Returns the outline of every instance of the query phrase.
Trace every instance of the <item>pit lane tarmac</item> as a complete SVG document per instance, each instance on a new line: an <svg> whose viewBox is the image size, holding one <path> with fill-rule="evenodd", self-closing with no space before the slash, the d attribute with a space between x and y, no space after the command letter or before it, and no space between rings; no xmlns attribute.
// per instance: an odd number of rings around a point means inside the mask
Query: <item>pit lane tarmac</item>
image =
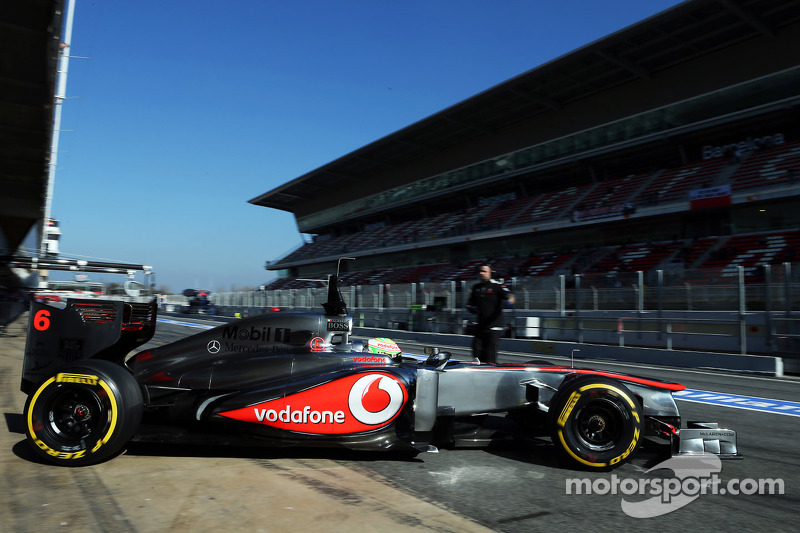
<svg viewBox="0 0 800 533"><path fill-rule="evenodd" d="M37 463L25 444L21 420L24 397L18 390L24 337L23 323L17 322L0 342L0 376L8 431L3 433L3 493L8 496L0 505L1 531L285 531L369 531L390 528L394 531L517 531L572 530L613 531L636 528L681 529L696 531L796 531L800 515L800 468L797 418L679 401L684 420L710 419L737 430L744 460L722 462L722 479L781 478L785 487L784 495L702 495L687 505L661 517L633 519L621 510L622 494L566 494L565 485L572 478L605 483L613 477L636 480L671 476L671 470L646 471L664 458L646 451L612 473L589 473L567 469L558 464L548 440L514 443L487 450L443 450L409 460L338 450L243 448L204 446L133 444L125 454L103 464L82 468L60 468ZM796 401L800 398L796 381L677 370L614 366L615 370L682 382L691 388ZM196 329L161 323L151 345L159 345L195 333ZM501 359L512 360L517 354L501 354ZM643 500L642 495L624 498Z"/></svg>
<svg viewBox="0 0 800 533"><path fill-rule="evenodd" d="M360 465L360 459L350 452L306 453L302 450L200 446L132 444L124 455L98 465L80 468L57 467L39 462L24 440L23 411L25 396L18 391L27 322L22 316L0 340L0 378L2 382L2 405L7 427L0 439L2 471L0 490L5 495L0 504L0 532L52 531L169 532L238 531L394 531L481 532L489 529L435 501L424 500L388 478Z"/></svg>

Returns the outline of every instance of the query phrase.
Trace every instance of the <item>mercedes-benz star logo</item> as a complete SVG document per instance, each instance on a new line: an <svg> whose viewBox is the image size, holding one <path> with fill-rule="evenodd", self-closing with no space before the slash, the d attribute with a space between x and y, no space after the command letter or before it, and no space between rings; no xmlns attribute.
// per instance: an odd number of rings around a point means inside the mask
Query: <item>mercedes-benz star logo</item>
<svg viewBox="0 0 800 533"><path fill-rule="evenodd" d="M217 340L211 340L207 345L207 349L209 353L214 354L218 353L220 351L221 347L220 342Z"/></svg>

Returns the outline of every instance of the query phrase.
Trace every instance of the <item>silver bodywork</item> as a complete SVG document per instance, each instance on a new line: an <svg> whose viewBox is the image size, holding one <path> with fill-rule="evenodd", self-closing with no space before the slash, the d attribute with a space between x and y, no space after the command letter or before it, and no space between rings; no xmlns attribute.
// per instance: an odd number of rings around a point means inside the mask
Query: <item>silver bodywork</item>
<svg viewBox="0 0 800 533"><path fill-rule="evenodd" d="M673 455L698 455L711 454L718 455L722 458L740 459L737 445L736 432L729 429L719 428L717 423L709 422L687 422L687 428L681 429L677 440L673 442Z"/></svg>
<svg viewBox="0 0 800 533"><path fill-rule="evenodd" d="M420 368L417 372L417 392L414 407L416 432L431 431L439 415L465 417L509 411L534 405L539 411L548 412L554 395L569 375L569 371L550 371L559 369L535 366L519 367L490 367L466 364L447 368L445 364L436 369ZM735 431L721 428L714 422L689 422L687 428L680 429L680 413L671 391L626 380L624 376L619 376L620 381L635 395L642 405L642 412L647 420L646 435L669 441L673 455L694 455L713 454L725 458L740 458ZM462 445L476 445L480 439L469 439L456 442ZM675 426L665 421L673 421Z"/></svg>

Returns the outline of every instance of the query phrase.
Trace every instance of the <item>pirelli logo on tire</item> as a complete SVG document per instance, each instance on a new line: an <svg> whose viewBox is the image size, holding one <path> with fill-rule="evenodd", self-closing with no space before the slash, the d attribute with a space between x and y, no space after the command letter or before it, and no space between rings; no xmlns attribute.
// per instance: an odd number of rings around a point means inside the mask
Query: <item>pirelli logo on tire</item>
<svg viewBox="0 0 800 533"><path fill-rule="evenodd" d="M575 405L581 397L580 393L576 391L572 393L572 394L567 402L558 419L558 425L563 428L571 412Z"/></svg>
<svg viewBox="0 0 800 533"><path fill-rule="evenodd" d="M87 454L95 454L110 440L116 428L119 410L116 396L106 382L96 375L88 374L63 372L55 375L41 385L32 396L26 413L28 434L34 444L49 456L58 459L73 460L86 458ZM64 444L63 438L53 438L54 412L60 406L51 404L52 395L57 391L59 384L72 384L95 387L101 390L106 402L107 412L102 414L108 418L105 426L96 437L84 439L74 439L73 443Z"/></svg>
<svg viewBox="0 0 800 533"><path fill-rule="evenodd" d="M94 375L69 373L58 373L56 377L55 381L59 383L72 383L95 386L99 385L99 377Z"/></svg>
<svg viewBox="0 0 800 533"><path fill-rule="evenodd" d="M642 432L642 418L639 411L639 406L633 395L623 384L604 378L587 376L565 384L561 395L555 399L553 407L558 416L553 422L553 440L563 454L575 462L594 469L602 469L619 464L629 458L639 445Z"/></svg>

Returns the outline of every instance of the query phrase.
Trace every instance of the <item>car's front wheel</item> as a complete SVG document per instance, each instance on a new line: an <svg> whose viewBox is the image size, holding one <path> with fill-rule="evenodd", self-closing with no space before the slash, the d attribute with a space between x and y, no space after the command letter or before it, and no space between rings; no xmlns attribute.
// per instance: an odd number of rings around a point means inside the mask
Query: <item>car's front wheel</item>
<svg viewBox="0 0 800 533"><path fill-rule="evenodd" d="M124 368L111 362L99 360L85 360L64 368L39 385L27 399L24 412L28 441L39 456L50 462L67 466L79 466L100 462L116 454L123 449L138 427L142 415L143 405L141 390L132 375Z"/></svg>
<svg viewBox="0 0 800 533"><path fill-rule="evenodd" d="M618 466L631 458L641 441L643 424L640 406L634 395L621 382L597 376L584 376L568 381L559 389L550 405L551 433L554 443L561 454L577 466L594 470L605 470Z"/></svg>

